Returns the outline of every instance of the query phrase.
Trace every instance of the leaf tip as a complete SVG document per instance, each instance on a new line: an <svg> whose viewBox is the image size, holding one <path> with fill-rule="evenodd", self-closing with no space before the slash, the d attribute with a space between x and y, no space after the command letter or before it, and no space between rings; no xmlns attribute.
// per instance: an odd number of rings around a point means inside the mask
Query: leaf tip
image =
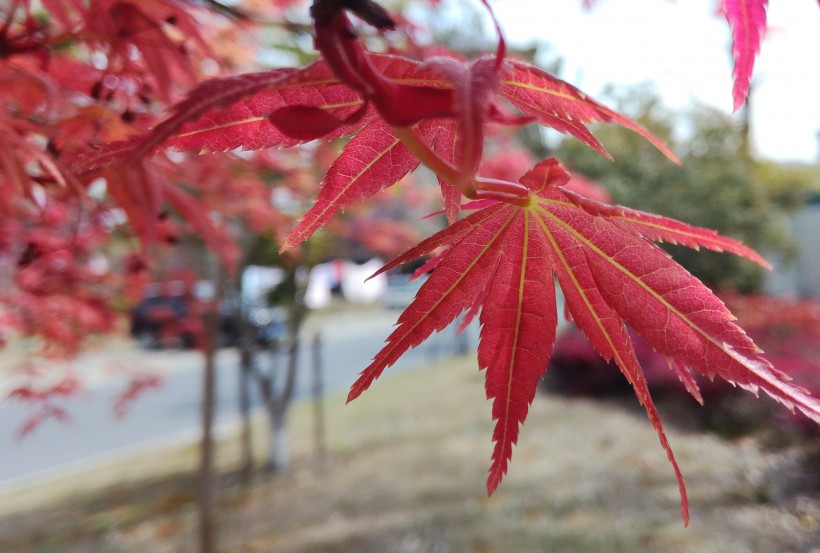
<svg viewBox="0 0 820 553"><path fill-rule="evenodd" d="M681 167L683 166L683 162L681 158L676 155L678 154L674 154L670 149L666 155L669 160L673 162L676 166Z"/></svg>
<svg viewBox="0 0 820 553"><path fill-rule="evenodd" d="M346 400L346 404L348 404L359 397L364 391L366 391L377 377L380 372L378 368L374 372L373 365L371 365L361 373L358 379L353 384L351 387Z"/></svg>
<svg viewBox="0 0 820 553"><path fill-rule="evenodd" d="M280 247L279 252L281 254L294 248L311 236L301 231L302 221L286 235Z"/></svg>
<svg viewBox="0 0 820 553"><path fill-rule="evenodd" d="M746 101L747 92L748 84L744 86L739 81L735 83L733 93L733 113L737 113L744 105Z"/></svg>
<svg viewBox="0 0 820 553"><path fill-rule="evenodd" d="M365 390L368 386L362 386L360 382L356 381L351 387L348 394L346 399L345 404L349 404L360 396Z"/></svg>
<svg viewBox="0 0 820 553"><path fill-rule="evenodd" d="M500 482L503 477L503 473L498 469L496 467L492 467L486 483L487 495L490 498L496 490Z"/></svg>

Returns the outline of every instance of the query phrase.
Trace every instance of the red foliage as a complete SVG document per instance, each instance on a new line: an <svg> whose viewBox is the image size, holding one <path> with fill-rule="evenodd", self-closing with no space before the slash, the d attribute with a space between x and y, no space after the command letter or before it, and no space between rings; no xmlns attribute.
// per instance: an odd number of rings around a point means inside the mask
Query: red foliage
<svg viewBox="0 0 820 553"><path fill-rule="evenodd" d="M765 352L768 359L780 370L794 378L796 385L806 388L815 396L820 396L820 302L808 299L798 300L760 296L722 295L724 300L738 318L739 323Z"/></svg>
<svg viewBox="0 0 820 553"><path fill-rule="evenodd" d="M735 111L741 108L745 102L748 93L756 55L759 53L761 37L767 29L766 15L768 0L721 0L721 10L724 14L732 30L733 43L732 48L732 55L735 61L733 74L734 80L733 95Z"/></svg>
<svg viewBox="0 0 820 553"><path fill-rule="evenodd" d="M162 379L158 376L154 374L139 374L131 378L127 387L117 395L114 405L114 412L116 417L121 418L125 416L129 407L144 393L150 390L159 388L162 383Z"/></svg>
<svg viewBox="0 0 820 553"><path fill-rule="evenodd" d="M177 213L195 229L229 265L235 264L238 252L225 228L214 223L208 213L219 212L225 217L240 218L256 231L267 231L274 225L283 226L269 200L269 186L246 164L201 158L170 161L160 156L125 167L110 168L110 164L131 152L132 139L154 125L164 105L179 99L181 91L204 78L199 70L205 57L213 56L205 35L220 27L213 15L182 0L135 0L45 1L15 0L0 9L0 95L0 237L2 334L42 337L42 355L74 355L83 345L87 336L114 330L117 298L142 287L154 243L175 243L181 232ZM131 231L141 240L141 252L120 257ZM130 231L122 226L121 211L129 217ZM117 140L118 147L99 147ZM124 266L124 280L115 270Z"/></svg>
<svg viewBox="0 0 820 553"><path fill-rule="evenodd" d="M805 389L814 396L820 395L820 302L809 300L798 301L768 296L745 296L723 293L721 297L738 318L737 322L765 352L767 358L776 369L792 377L794 385ZM550 359L549 379L562 391L572 394L606 394L620 389L620 382L609 366L602 361L586 337L576 327L570 327L558 337ZM636 355L640 362L650 388L656 393L673 394L680 389L680 380L669 366L669 360L636 334L630 332ZM703 398L711 405L724 397L735 393L736 389L724 381L698 378L696 386L699 392L696 398L703 403ZM804 418L792 416L787 418L782 417L787 424L814 433L820 430Z"/></svg>
<svg viewBox="0 0 820 553"><path fill-rule="evenodd" d="M64 346L79 343L80 330L104 328L109 314L88 259L103 236L112 232L112 213L125 213L142 250L129 267L137 271L158 239L173 240L176 230L166 214L168 206L190 224L230 268L236 265L237 250L225 228L211 214L228 214L263 224L266 214L242 202L264 198L250 175L236 166L173 154L166 150L202 152L294 146L318 138L325 142L353 135L327 170L312 207L282 241L284 250L298 246L338 213L390 187L422 163L437 175L450 226L389 263L384 270L424 254L434 254L426 267L435 269L379 354L352 389L350 399L361 393L386 367L465 311L483 324L479 356L496 423L488 490L491 494L503 476L538 380L547 365L555 331L555 278L566 296L569 313L602 357L614 360L632 385L671 460L680 484L684 519L688 517L685 490L626 329L627 323L665 357L690 392L700 397L691 372L724 379L756 393L759 389L820 423L820 404L767 362L718 298L649 241L665 241L739 254L765 266L759 255L735 241L667 218L601 203L568 184L570 175L553 159L540 162L519 179L478 175L492 125L515 127L535 122L573 136L607 158L609 154L587 126L592 123L616 123L640 134L675 163L679 158L647 130L537 67L508 58L499 27L496 54L467 63L444 55L421 61L404 56L373 53L357 38L350 14L380 32L395 28L394 19L373 0L315 0L311 11L316 46L322 57L311 65L214 79L198 84L158 122L156 109L179 98L178 82L196 82L198 61L210 53L191 6L180 0L43 1L52 16L45 24L33 17L29 0L13 1L0 32L0 84L11 82L12 99L0 116L0 220L8 232L0 242L0 255L16 267L9 276L23 300L13 318L18 328ZM725 0L725 12L735 32L735 105L743 100L764 21L766 0ZM81 61L57 47L69 39L91 52ZM93 202L92 183L103 177L108 199ZM464 196L472 214L457 221ZM71 206L69 217L50 207L53 203ZM58 322L48 308L75 318ZM272 230L282 225L271 206ZM60 224L46 227L49 216Z"/></svg>
<svg viewBox="0 0 820 553"><path fill-rule="evenodd" d="M76 377L66 376L55 382L37 385L23 385L12 390L8 395L9 399L23 402L29 405L31 412L27 418L17 431L17 438L22 439L32 432L44 422L51 419L62 421L68 420L70 416L67 410L57 404L60 400L75 394L80 390L80 384Z"/></svg>
<svg viewBox="0 0 820 553"><path fill-rule="evenodd" d="M0 302L9 309L7 317L17 331L27 335L41 335L44 339L41 353L47 356L71 355L78 351L88 333L103 333L114 329L114 318L106 299L113 289L115 282L107 271L106 262L97 252L108 238L100 223L105 214L101 211L87 213L76 200L69 196L64 199L59 197L47 200L44 206L18 207L2 212L9 233L0 248L0 258L5 258L14 269L8 276L11 286L0 290Z"/></svg>

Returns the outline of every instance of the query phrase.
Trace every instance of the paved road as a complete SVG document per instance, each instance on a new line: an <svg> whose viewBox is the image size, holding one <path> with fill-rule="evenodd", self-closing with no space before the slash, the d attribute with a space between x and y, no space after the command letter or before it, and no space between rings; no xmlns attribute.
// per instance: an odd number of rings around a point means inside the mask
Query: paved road
<svg viewBox="0 0 820 553"><path fill-rule="evenodd" d="M71 415L69 423L48 420L23 440L17 440L16 433L27 416L26 407L16 402L0 403L0 490L9 489L41 478L53 476L115 456L123 455L157 445L195 439L198 433L201 389L202 357L199 353L175 351L148 353L132 349L113 353L97 353L82 358L74 364L77 373L92 374L85 390L62 403ZM348 387L380 347L399 312L375 311L365 313L342 313L327 317L307 329L307 338L319 330L323 338L323 360L326 391L339 391ZM114 364L122 368L150 368L164 375L161 390L147 392L132 405L126 417L119 419L112 417L112 404L128 382L127 370L112 375L108 369ZM234 349L224 349L217 354L217 422L229 421L237 416L238 356ZM411 368L435 357L451 353L455 346L454 333L448 329L407 355L389 373ZM309 390L309 355L304 352L296 394L304 396ZM477 338L476 328L470 328L466 334L473 348Z"/></svg>

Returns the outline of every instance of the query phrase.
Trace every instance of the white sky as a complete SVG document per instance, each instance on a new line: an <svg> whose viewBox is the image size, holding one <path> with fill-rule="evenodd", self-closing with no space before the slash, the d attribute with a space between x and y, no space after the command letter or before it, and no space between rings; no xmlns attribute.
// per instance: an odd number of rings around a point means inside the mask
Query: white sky
<svg viewBox="0 0 820 553"><path fill-rule="evenodd" d="M714 15L714 0L600 0L592 11L583 11L580 0L494 0L492 4L509 43L524 44L537 40L550 45L563 62L562 77L594 97L599 97L606 84L621 86L652 82L668 107L681 108L695 101L730 112L732 108L731 63L729 57L730 32L725 19ZM762 157L778 161L815 161L819 155L817 133L820 129L820 7L817 0L770 0L769 16L770 34L764 41L755 69L756 90L752 105L753 147Z"/></svg>

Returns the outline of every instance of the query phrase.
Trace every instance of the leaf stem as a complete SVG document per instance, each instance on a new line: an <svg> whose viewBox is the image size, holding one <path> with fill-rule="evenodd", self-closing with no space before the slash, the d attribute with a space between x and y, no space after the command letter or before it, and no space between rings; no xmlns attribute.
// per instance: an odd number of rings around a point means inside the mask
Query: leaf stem
<svg viewBox="0 0 820 553"><path fill-rule="evenodd" d="M476 188L480 191L490 191L504 193L521 199L525 199L529 196L530 190L525 186L519 183L515 183L503 180L481 177L475 176Z"/></svg>
<svg viewBox="0 0 820 553"><path fill-rule="evenodd" d="M391 128L398 139L402 142L419 161L435 173L440 178L456 186L462 180L457 169L433 151L418 135L412 127L399 127L395 126ZM466 190L462 190L465 196L469 197Z"/></svg>
<svg viewBox="0 0 820 553"><path fill-rule="evenodd" d="M399 127L395 126L391 128L398 139L403 143L418 160L443 180L459 188L461 193L469 199L491 199L507 203L522 205L526 202L530 192L528 188L520 184L501 180L479 177L464 178L455 167L432 150L421 138L412 127Z"/></svg>
<svg viewBox="0 0 820 553"><path fill-rule="evenodd" d="M518 193L513 193L490 190L478 190L472 199L479 200L491 200L503 203L516 205L524 207L528 205L529 201L527 197L521 197Z"/></svg>

